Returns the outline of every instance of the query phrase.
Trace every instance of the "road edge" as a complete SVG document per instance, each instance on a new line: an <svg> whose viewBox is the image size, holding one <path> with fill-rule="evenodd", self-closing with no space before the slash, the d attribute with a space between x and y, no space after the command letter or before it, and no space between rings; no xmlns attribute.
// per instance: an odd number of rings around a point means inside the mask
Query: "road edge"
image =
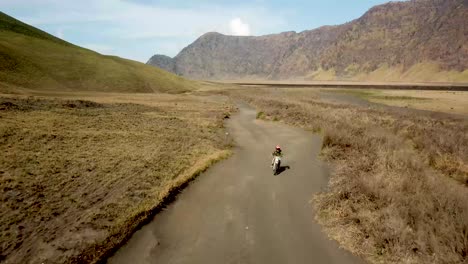
<svg viewBox="0 0 468 264"><path fill-rule="evenodd" d="M147 224L160 212L177 198L178 194L199 176L213 165L230 157L233 153L232 148L212 153L199 160L191 167L180 175L160 193L159 198L161 200L150 209L140 212L127 221L123 229L118 229L111 230L110 234L105 240L93 245L90 245L84 250L77 255L69 259L66 263L90 263L95 264L106 263L108 258L112 256L115 252L129 240L133 234L143 226Z"/></svg>

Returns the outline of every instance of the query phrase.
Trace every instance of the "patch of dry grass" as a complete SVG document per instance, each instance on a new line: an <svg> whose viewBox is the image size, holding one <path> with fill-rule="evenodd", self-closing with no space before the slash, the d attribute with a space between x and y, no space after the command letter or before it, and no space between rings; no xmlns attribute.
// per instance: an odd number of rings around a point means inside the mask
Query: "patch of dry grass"
<svg viewBox="0 0 468 264"><path fill-rule="evenodd" d="M324 225L329 235L349 250L374 263L462 263L468 260L468 121L459 119L440 118L410 111L367 108L355 106L325 103L320 100L317 92L304 90L270 89L230 91L231 96L245 100L256 106L264 119L277 120L323 133L323 157L334 164L334 172L326 191L314 197L318 221Z"/></svg>
<svg viewBox="0 0 468 264"><path fill-rule="evenodd" d="M321 91L328 93L336 93L352 95L368 101L387 105L433 111L438 112L442 112L451 114L468 115L468 92L464 91L441 91L419 90L407 90L363 89L324 89Z"/></svg>
<svg viewBox="0 0 468 264"><path fill-rule="evenodd" d="M177 190L180 186L205 169L214 161L226 157L231 142L223 132L223 117L233 108L224 100L186 95L144 94L63 94L35 97L12 95L0 97L0 168L1 210L0 223L1 261L8 263L42 263L92 262L101 257L110 249L122 242L134 229L158 209L165 197Z"/></svg>
<svg viewBox="0 0 468 264"><path fill-rule="evenodd" d="M406 107L424 110L436 111L466 115L468 115L468 92L464 91L426 91L404 90L383 90L385 91L380 91L382 96L371 99L371 101L395 106Z"/></svg>
<svg viewBox="0 0 468 264"><path fill-rule="evenodd" d="M404 65L397 65L390 67L387 65L383 64L373 71L368 73L362 72L349 72L351 80L362 81L386 81L409 82L439 82L462 83L466 83L468 79L468 70L459 71L453 70L443 70L437 63L426 61L427 62L417 63L413 65L407 70Z"/></svg>

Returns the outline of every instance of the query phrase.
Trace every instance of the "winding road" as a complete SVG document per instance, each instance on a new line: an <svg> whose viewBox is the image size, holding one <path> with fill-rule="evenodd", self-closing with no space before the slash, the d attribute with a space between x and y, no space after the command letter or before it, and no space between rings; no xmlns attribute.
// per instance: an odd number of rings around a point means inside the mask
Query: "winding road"
<svg viewBox="0 0 468 264"><path fill-rule="evenodd" d="M152 222L135 233L125 246L120 249L107 262L111 264L130 263L270 263L363 263L360 259L339 248L335 242L329 240L314 219L314 211L311 203L312 195L326 186L328 179L327 171L323 164L316 158L320 148L320 138L306 131L277 123L255 120L256 111L245 105L240 105L240 111L227 122L228 130L235 140L237 146L232 157L215 165L197 179L177 197L176 201L165 210L157 215ZM270 168L271 153L277 143L283 147L284 154L283 165L290 166L280 174L274 177Z"/></svg>

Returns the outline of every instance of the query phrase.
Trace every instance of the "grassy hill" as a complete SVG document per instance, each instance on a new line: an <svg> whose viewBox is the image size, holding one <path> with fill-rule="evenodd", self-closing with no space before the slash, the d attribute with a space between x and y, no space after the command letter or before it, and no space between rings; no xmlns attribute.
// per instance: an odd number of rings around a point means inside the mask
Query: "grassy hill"
<svg viewBox="0 0 468 264"><path fill-rule="evenodd" d="M182 92L196 88L197 83L189 81L167 72L141 63L112 56L107 56L85 49L62 40L0 12L0 91L14 90L19 87L38 90L89 91L120 92Z"/></svg>

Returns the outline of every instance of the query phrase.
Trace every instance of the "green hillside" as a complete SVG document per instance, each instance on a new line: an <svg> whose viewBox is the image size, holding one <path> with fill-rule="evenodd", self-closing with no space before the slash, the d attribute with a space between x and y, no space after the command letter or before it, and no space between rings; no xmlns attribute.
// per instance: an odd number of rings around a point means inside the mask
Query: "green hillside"
<svg viewBox="0 0 468 264"><path fill-rule="evenodd" d="M42 90L88 91L123 92L182 92L196 88L197 83L189 81L175 75L141 63L112 56L107 56L73 45L38 29L21 22L5 14L0 11L0 91L6 87L21 87L29 89Z"/></svg>

